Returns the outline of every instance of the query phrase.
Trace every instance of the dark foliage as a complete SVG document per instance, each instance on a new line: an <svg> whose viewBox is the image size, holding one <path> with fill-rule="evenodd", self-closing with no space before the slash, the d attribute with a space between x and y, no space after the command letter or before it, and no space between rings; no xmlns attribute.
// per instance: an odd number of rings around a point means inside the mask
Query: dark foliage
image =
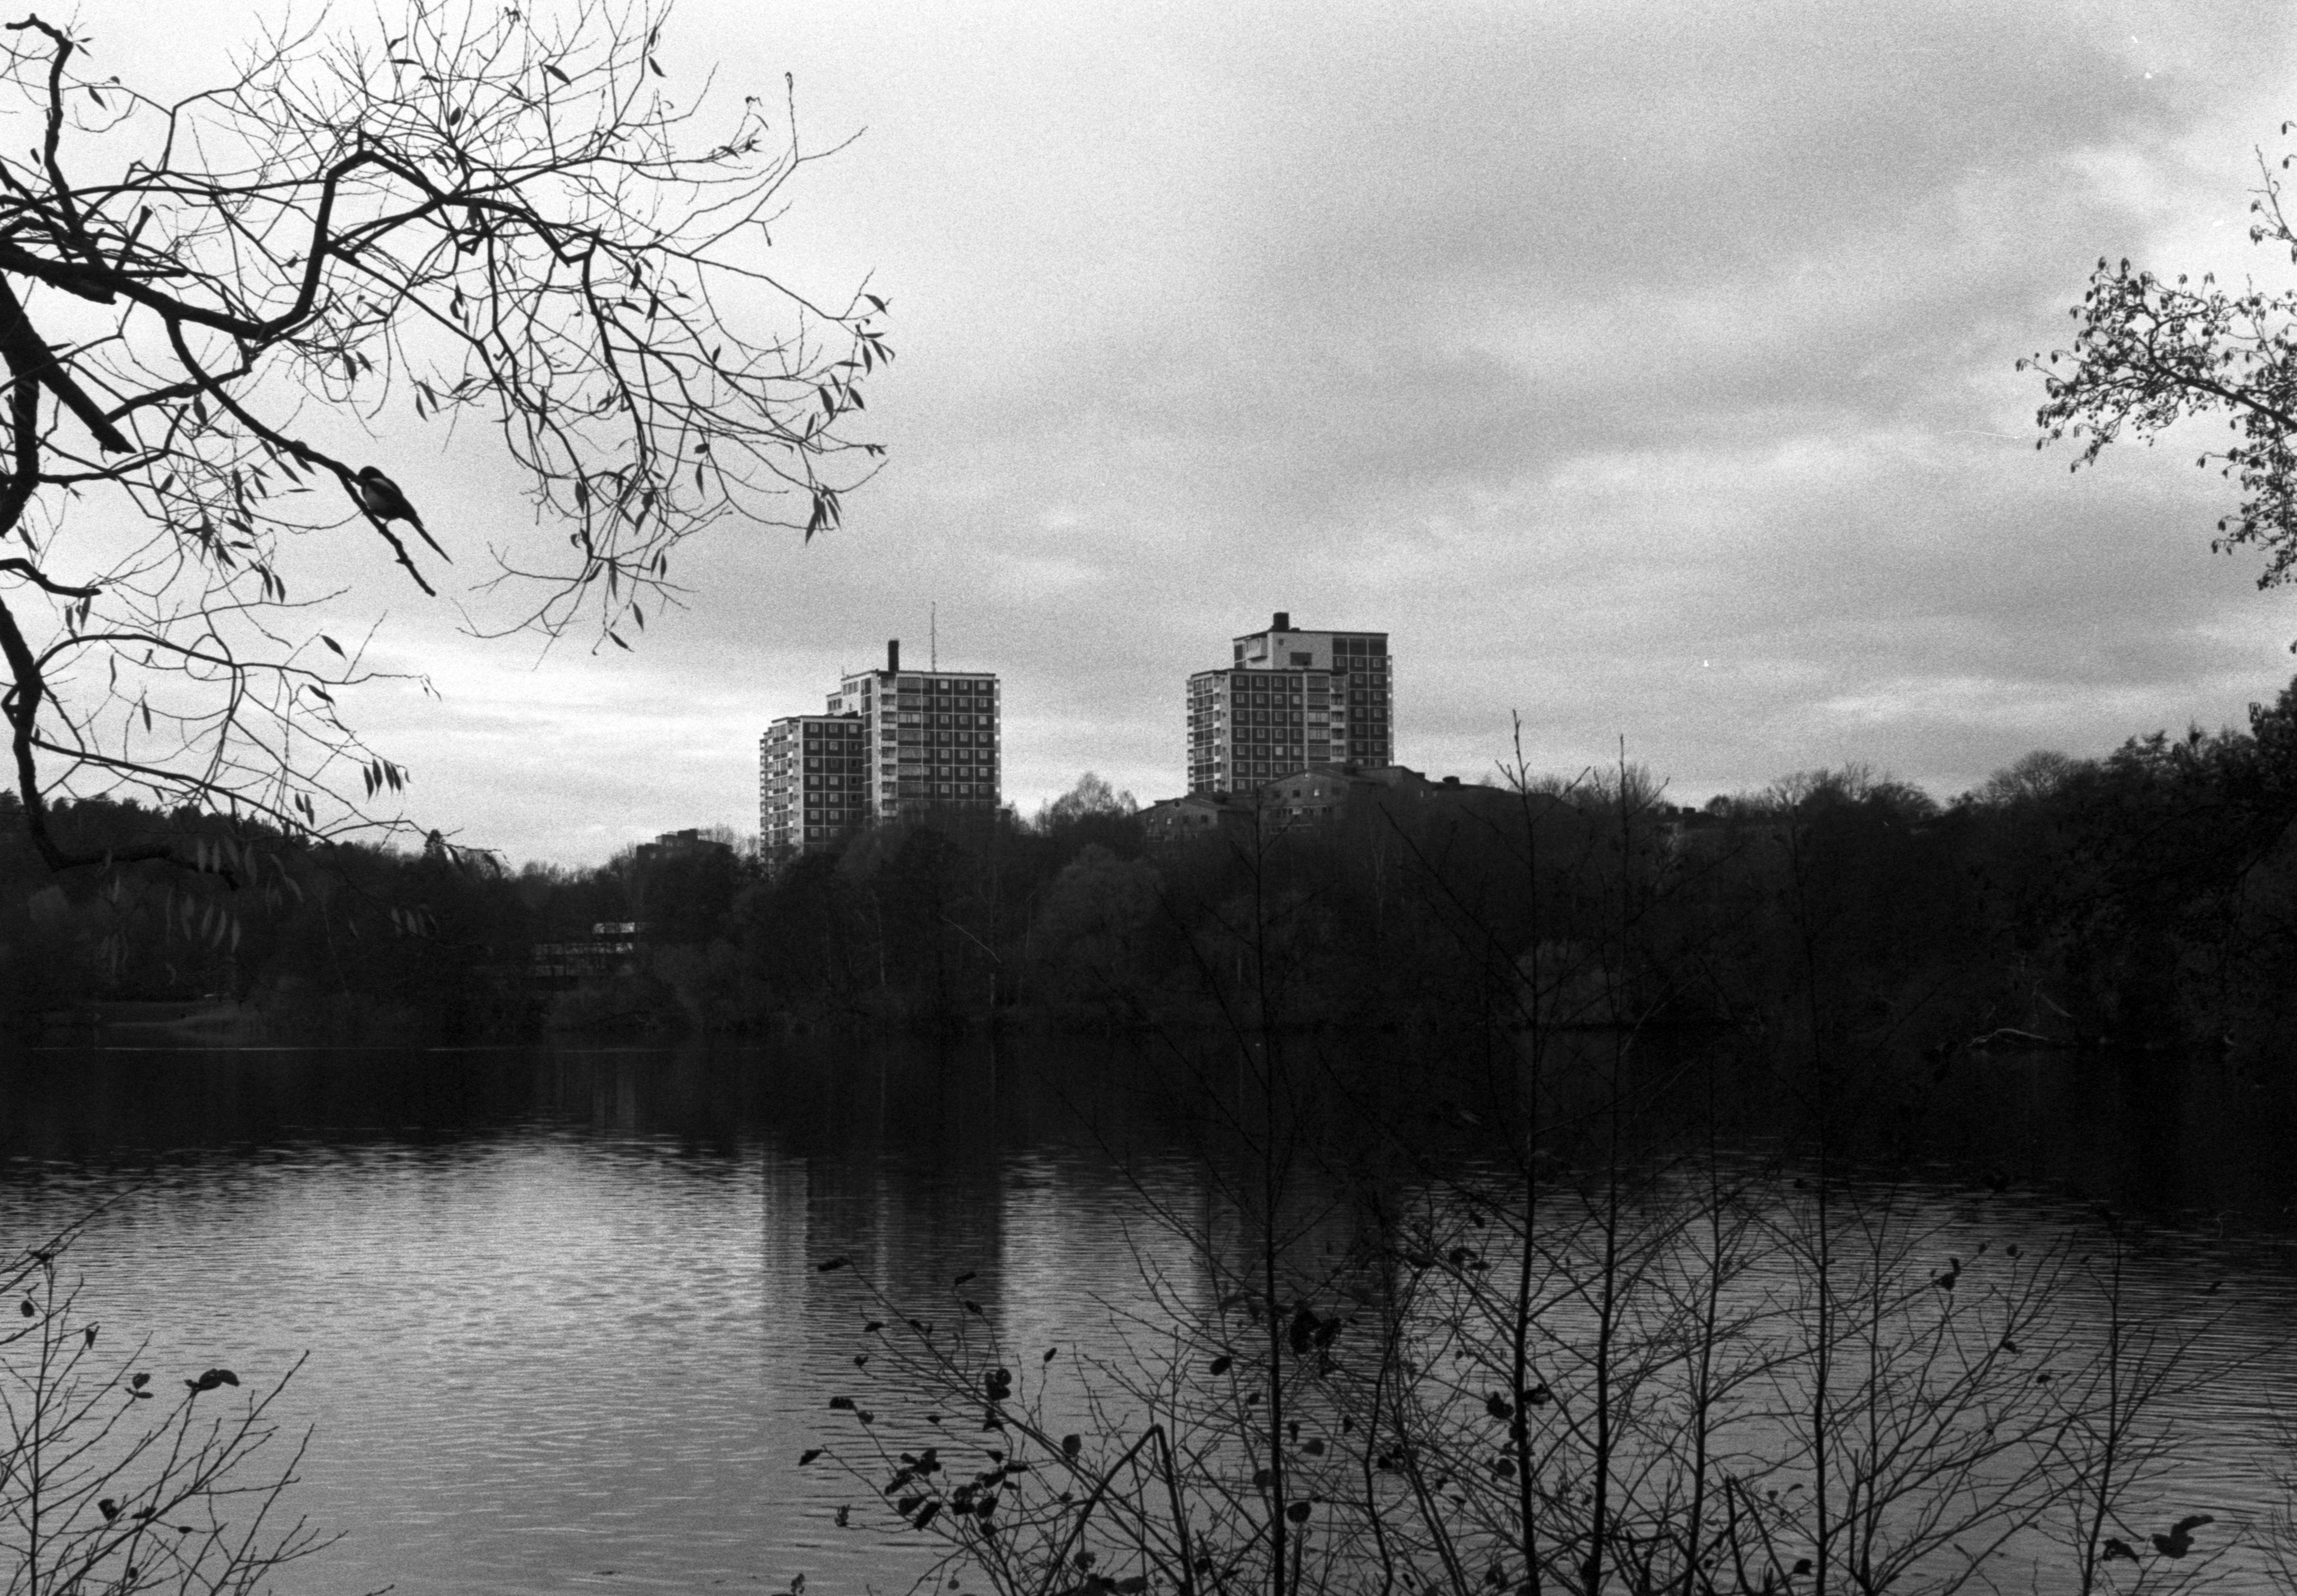
<svg viewBox="0 0 2297 1596"><path fill-rule="evenodd" d="M1936 1063L1973 1045L2157 1049L2206 1040L2265 1057L2292 1024L2297 942L2297 686L2237 730L2138 737L2095 761L2035 756L1948 807L1860 769L1806 774L1697 812L1672 806L1633 768L1601 781L1371 791L1325 824L1225 834L1152 849L1136 816L1107 808L937 818L875 830L775 868L707 838L633 849L598 870L524 869L434 840L420 851L297 843L217 815L103 802L59 805L54 823L75 850L128 858L157 843L208 868L127 862L65 880L48 874L12 812L0 812L0 983L12 1024L97 1000L237 999L288 1035L387 1025L401 1035L512 1035L549 1026L738 1032L858 1023L946 1027L1005 1023L1109 1028L1256 1024L1264 1005L1291 1026L1570 1031L1694 1029L1820 1041L1834 1054ZM539 950L597 946L571 967Z"/></svg>

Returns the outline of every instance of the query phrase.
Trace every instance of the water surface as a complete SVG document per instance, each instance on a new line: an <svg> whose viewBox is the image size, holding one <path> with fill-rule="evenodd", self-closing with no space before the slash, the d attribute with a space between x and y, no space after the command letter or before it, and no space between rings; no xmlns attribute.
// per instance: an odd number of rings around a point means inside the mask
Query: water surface
<svg viewBox="0 0 2297 1596"><path fill-rule="evenodd" d="M1141 1258L1187 1271L1146 1216L1142 1190L1182 1213L1206 1200L1185 1138L1121 1049L1050 1046L1022 1053L811 1043L747 1050L621 1049L466 1052L30 1052L0 1059L0 1233L21 1240L95 1210L71 1261L109 1337L147 1333L155 1378L221 1363L266 1383L309 1354L283 1411L314 1432L297 1508L346 1537L290 1587L342 1592L786 1586L802 1573L814 1592L905 1589L927 1560L860 1486L797 1457L835 1430L828 1398L857 1388L861 1310L851 1274L815 1265L847 1255L904 1302L947 1302L956 1272L1000 1333L1026 1347L1109 1344L1109 1313L1140 1308ZM2038 1235L2082 1210L2061 1165L2120 1170L2163 1197L2137 1251L2137 1293L2163 1316L2217 1315L2214 1346L2256 1362L2194 1412L2209 1432L2189 1481L2196 1506L2255 1522L2278 1501L2266 1472L2296 1386L2284 1338L2297 1317L2297 1284L2266 1211L2280 1205L2287 1173L2190 1148L2191 1176L2098 1158L2097 1143L2132 1120L2061 1074L1996 1079L1955 1109L1975 1147L1942 1161L1921 1200L1973 1238ZM2018 1179L1996 1194L1956 1172L2006 1163ZM2226 1222L2228 1190L2258 1211L2246 1225Z"/></svg>

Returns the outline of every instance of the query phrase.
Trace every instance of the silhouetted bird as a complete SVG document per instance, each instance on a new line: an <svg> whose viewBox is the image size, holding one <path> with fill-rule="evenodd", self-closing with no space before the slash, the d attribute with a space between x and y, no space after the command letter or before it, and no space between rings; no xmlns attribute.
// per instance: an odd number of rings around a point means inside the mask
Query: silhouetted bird
<svg viewBox="0 0 2297 1596"><path fill-rule="evenodd" d="M2189 1552L2193 1546L2193 1531L2214 1521L2212 1514L2198 1514L2189 1516L2178 1521L2168 1534L2155 1534L2151 1538L2154 1548L2163 1555L2173 1558L2181 1558Z"/></svg>
<svg viewBox="0 0 2297 1596"><path fill-rule="evenodd" d="M1962 1269L1961 1262L1957 1256L1949 1256L1949 1269L1935 1277L1933 1283L1945 1290L1951 1291L1955 1288Z"/></svg>
<svg viewBox="0 0 2297 1596"><path fill-rule="evenodd" d="M405 520L421 531L424 530L421 519L397 484L377 467L368 466L357 473L360 501L368 513L379 521Z"/></svg>
<svg viewBox="0 0 2297 1596"><path fill-rule="evenodd" d="M2117 1537L2107 1536L2103 1541L2102 1561L2110 1561L2120 1559L2135 1562L2139 1560L2137 1552L2127 1543Z"/></svg>

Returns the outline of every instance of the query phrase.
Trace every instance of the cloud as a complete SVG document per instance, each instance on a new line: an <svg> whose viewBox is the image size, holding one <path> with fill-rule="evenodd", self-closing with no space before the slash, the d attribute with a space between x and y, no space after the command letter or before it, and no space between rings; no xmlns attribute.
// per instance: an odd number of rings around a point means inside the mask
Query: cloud
<svg viewBox="0 0 2297 1596"><path fill-rule="evenodd" d="M794 73L809 138L865 137L803 177L773 236L776 267L827 293L875 272L900 357L869 398L890 463L826 539L722 526L690 551L691 607L659 620L635 657L562 649L539 668L455 638L452 613L391 598L397 646L432 672L445 706L391 720L419 738L418 794L473 840L572 860L675 825L748 821L757 733L902 636L915 656L937 605L944 657L1005 678L1008 793L1029 809L1091 767L1147 798L1180 788L1184 679L1280 607L1305 624L1386 628L1398 656L1400 754L1412 764L1474 774L1505 754L1518 712L1534 764L1568 769L1615 755L1618 737L1692 797L1855 757L1947 792L2039 744L2089 753L2155 725L2227 720L2285 677L2293 611L2205 547L2226 489L2178 449L2121 451L2080 476L2029 446L2038 386L2011 364L2057 339L2094 259L2128 253L2173 269L2279 270L2240 244L2252 152L2286 113L2278 8L2259 4L1572 6L962 7L902 0L811 0L771 9L689 1L664 42L675 83L717 62L735 93ZM492 457L466 437L435 462L435 487L483 526L521 524Z"/></svg>

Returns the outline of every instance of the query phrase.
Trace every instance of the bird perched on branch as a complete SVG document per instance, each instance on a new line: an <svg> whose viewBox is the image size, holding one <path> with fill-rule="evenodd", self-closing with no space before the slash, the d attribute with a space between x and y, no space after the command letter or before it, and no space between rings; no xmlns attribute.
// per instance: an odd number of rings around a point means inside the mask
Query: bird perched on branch
<svg viewBox="0 0 2297 1596"><path fill-rule="evenodd" d="M379 525L398 519L410 523L427 546L445 559L445 552L427 531L422 520L399 486L379 468L372 465L361 469L353 479L359 505Z"/></svg>
<svg viewBox="0 0 2297 1596"><path fill-rule="evenodd" d="M368 513L379 521L405 520L420 531L424 530L420 517L396 483L377 467L370 465L357 473L360 502Z"/></svg>

